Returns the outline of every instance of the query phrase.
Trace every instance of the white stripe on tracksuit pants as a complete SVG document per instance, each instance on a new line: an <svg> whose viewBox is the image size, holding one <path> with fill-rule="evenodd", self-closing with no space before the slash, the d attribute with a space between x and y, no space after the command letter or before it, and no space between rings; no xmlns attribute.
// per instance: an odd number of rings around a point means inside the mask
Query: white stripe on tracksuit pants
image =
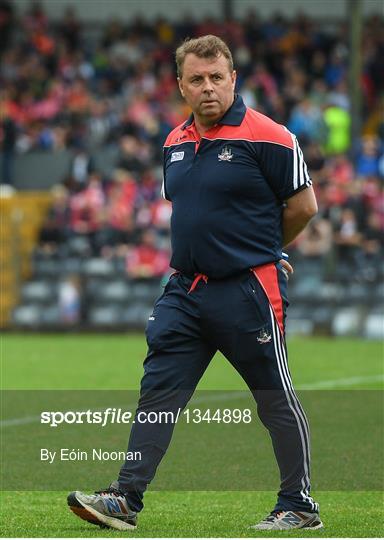
<svg viewBox="0 0 384 540"><path fill-rule="evenodd" d="M304 463L303 461L304 474L301 480L302 488L301 493L303 501L310 504L312 511L318 512L318 504L314 502L312 498L309 494L310 486L309 472L310 464L310 453L309 430L307 419L299 401L294 391L288 367L285 346L282 336L271 307L269 306L272 325L274 347L280 376L282 384L287 400L289 407L294 415L297 422L299 432L302 445Z"/></svg>

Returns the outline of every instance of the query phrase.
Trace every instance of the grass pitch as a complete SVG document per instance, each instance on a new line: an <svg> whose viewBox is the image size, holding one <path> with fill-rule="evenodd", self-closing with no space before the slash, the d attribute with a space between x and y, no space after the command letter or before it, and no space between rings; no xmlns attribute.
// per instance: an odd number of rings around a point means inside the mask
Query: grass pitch
<svg viewBox="0 0 384 540"><path fill-rule="evenodd" d="M317 531L269 532L257 532L248 527L264 517L267 510L273 507L276 495L272 492L148 492L146 496L146 506L140 516L138 528L134 531L102 530L78 518L66 509L66 494L59 492L37 492L33 493L7 492L3 495L2 514L3 536L12 537L89 537L93 538L136 537L261 537L350 537L382 537L383 513L380 509L380 498L377 493L363 492L317 492L316 497L321 506L321 514L326 528ZM16 512L15 503L23 509Z"/></svg>
<svg viewBox="0 0 384 540"><path fill-rule="evenodd" d="M65 492L6 492L1 493L1 535L9 537L210 537L271 537L277 534L255 532L248 527L261 519L274 505L276 495L274 491L242 492L148 492L145 497L146 507L140 516L138 529L132 533L101 530L79 519L67 510ZM2 389L137 389L142 373L142 363L146 350L145 339L140 335L10 335L1 337ZM354 340L294 339L289 344L291 373L296 386L317 389L381 389L383 378L381 344ZM313 493L321 506L321 516L326 527L321 532L297 531L290 533L278 533L279 537L355 537L383 537L382 495L377 491L319 491ZM246 389L242 379L221 356L216 355L200 384L198 389L213 390L235 390ZM365 445L370 433L362 433L361 445ZM360 470L352 470L351 475L360 475ZM95 478L95 489L102 487ZM22 425L4 429L23 429Z"/></svg>

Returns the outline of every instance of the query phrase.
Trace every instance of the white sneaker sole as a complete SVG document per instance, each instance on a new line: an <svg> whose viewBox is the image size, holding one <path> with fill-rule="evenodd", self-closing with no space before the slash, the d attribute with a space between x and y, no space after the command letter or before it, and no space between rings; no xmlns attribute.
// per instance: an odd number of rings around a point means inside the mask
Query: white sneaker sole
<svg viewBox="0 0 384 540"><path fill-rule="evenodd" d="M257 526L259 525L255 525L248 527L254 530L265 531L280 531L285 532L283 531L300 530L305 530L309 531L314 530L318 530L324 527L322 522L321 521L318 525L314 526L295 527L294 527L287 529L281 529L262 527Z"/></svg>
<svg viewBox="0 0 384 540"><path fill-rule="evenodd" d="M132 530L136 529L136 526L125 522L117 518L115 518L102 514L90 506L86 504L78 498L76 494L75 495L76 499L81 505L87 513L91 514L96 520L108 526L118 530ZM83 519L88 519L74 510L77 507L71 507L72 511L77 514Z"/></svg>

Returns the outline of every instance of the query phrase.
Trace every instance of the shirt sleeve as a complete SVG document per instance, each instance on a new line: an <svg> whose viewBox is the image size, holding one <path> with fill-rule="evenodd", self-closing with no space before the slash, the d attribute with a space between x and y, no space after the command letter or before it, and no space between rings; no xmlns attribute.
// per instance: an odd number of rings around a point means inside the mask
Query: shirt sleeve
<svg viewBox="0 0 384 540"><path fill-rule="evenodd" d="M288 199L300 191L312 185L312 182L308 172L307 166L304 160L303 154L295 136L291 134L292 141L292 148L288 146L271 142L266 142L260 143L258 150L258 159L259 165L267 181L274 192L277 198L283 201Z"/></svg>

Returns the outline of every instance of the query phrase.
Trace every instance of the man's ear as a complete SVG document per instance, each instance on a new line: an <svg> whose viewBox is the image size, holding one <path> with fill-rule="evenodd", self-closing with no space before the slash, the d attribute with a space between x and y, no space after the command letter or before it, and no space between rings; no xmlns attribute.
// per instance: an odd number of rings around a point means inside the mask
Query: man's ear
<svg viewBox="0 0 384 540"><path fill-rule="evenodd" d="M232 80L233 88L235 88L237 76L237 73L234 69L231 76Z"/></svg>
<svg viewBox="0 0 384 540"><path fill-rule="evenodd" d="M178 76L177 80L180 92L182 97L184 97L183 85L182 81Z"/></svg>

